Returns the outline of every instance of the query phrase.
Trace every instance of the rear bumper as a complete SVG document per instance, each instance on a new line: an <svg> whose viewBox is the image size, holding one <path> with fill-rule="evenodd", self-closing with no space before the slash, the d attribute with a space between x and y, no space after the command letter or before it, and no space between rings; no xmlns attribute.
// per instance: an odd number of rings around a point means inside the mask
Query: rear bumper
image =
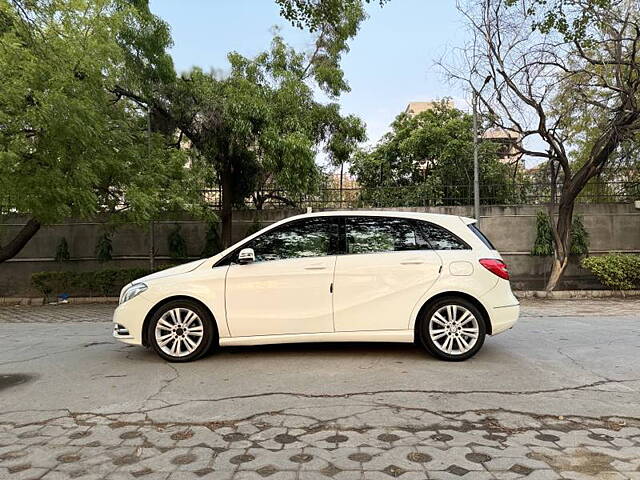
<svg viewBox="0 0 640 480"><path fill-rule="evenodd" d="M490 310L489 314L492 326L492 335L498 334L512 328L519 318L520 308L519 304L505 306L495 307Z"/></svg>

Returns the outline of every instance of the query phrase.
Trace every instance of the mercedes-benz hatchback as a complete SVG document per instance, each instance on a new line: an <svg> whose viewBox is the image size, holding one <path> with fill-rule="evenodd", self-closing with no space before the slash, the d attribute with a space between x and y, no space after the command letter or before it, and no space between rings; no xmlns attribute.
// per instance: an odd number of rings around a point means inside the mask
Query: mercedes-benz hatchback
<svg viewBox="0 0 640 480"><path fill-rule="evenodd" d="M518 319L520 305L511 290L507 268L497 251L475 225L475 220L457 216L407 212L345 212L309 213L289 218L266 227L213 257L164 270L134 281L122 289L119 305L114 314L114 337L126 343L151 347L164 359L179 362L195 360L217 346L309 342L416 342L439 359L455 361L470 358L480 350L487 334L494 335L511 328Z"/></svg>

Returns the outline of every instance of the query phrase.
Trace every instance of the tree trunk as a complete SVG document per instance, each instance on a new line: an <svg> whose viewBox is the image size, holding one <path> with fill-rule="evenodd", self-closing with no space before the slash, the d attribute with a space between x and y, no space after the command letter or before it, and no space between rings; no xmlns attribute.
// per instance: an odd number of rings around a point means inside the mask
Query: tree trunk
<svg viewBox="0 0 640 480"><path fill-rule="evenodd" d="M4 246L0 247L0 263L4 262L12 258L19 253L22 249L37 232L41 228L41 223L31 217L28 221L18 233L9 243Z"/></svg>
<svg viewBox="0 0 640 480"><path fill-rule="evenodd" d="M230 163L226 161L223 164L221 175L222 200L221 211L221 238L223 249L232 245L232 218L233 196L233 186L232 171Z"/></svg>
<svg viewBox="0 0 640 480"><path fill-rule="evenodd" d="M547 291L551 291L556 288L568 264L570 251L570 239L575 197L564 198L564 194L559 203L557 223L554 219L552 208L549 212L549 219L552 228L554 248L554 256L551 271L545 289Z"/></svg>

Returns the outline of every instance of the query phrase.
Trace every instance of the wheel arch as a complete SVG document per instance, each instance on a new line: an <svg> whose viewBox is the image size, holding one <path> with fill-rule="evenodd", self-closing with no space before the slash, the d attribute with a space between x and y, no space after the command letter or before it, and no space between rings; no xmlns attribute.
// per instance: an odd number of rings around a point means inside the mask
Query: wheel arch
<svg viewBox="0 0 640 480"><path fill-rule="evenodd" d="M151 319L157 310L159 309L164 305L172 301L181 300L190 301L195 303L202 307L207 312L210 314L215 330L216 337L219 338L219 333L220 331L216 317L211 310L205 303L198 299L188 295L175 295L163 299L155 304L147 313L143 322L142 329L142 342L143 346L148 347L149 343L147 336L148 334L148 326Z"/></svg>
<svg viewBox="0 0 640 480"><path fill-rule="evenodd" d="M444 291L446 292L441 292L433 296L426 300L419 310L415 318L414 325L414 339L418 339L418 329L421 317L425 310L429 308L432 304L441 299L447 297L458 297L466 300L473 304L481 313L485 321L486 333L491 336L492 330L491 319L485 306L475 297L467 293L456 291Z"/></svg>

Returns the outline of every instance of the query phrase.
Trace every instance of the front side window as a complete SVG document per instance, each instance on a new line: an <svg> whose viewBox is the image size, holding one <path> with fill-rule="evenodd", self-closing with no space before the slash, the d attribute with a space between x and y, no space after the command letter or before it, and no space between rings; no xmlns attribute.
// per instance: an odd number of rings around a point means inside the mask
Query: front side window
<svg viewBox="0 0 640 480"><path fill-rule="evenodd" d="M251 248L255 251L256 262L266 261L325 256L334 254L337 237L337 225L329 218L314 218L294 222L265 233L247 243L241 248Z"/></svg>
<svg viewBox="0 0 640 480"><path fill-rule="evenodd" d="M450 231L438 225L428 222L420 221L420 227L425 238L433 250L463 250L470 249L468 245Z"/></svg>
<svg viewBox="0 0 640 480"><path fill-rule="evenodd" d="M347 254L359 254L427 249L427 245L411 220L399 218L373 217L348 217L346 221Z"/></svg>

